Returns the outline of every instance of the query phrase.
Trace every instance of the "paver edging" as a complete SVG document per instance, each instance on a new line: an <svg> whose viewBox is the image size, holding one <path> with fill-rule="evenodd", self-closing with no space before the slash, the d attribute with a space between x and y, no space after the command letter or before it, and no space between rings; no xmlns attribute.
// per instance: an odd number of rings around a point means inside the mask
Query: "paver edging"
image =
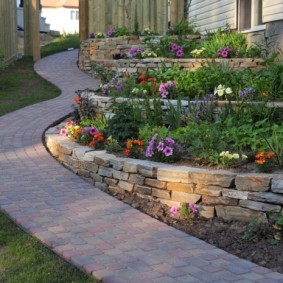
<svg viewBox="0 0 283 283"><path fill-rule="evenodd" d="M63 136L59 135L56 127L48 130L45 134L46 145L51 154L76 174L86 179L102 190L123 193L127 192L155 200L170 206L174 205L179 206L185 202L197 203L201 215L207 218L221 217L227 220L235 220L249 221L255 218L266 223L269 211L283 214L283 174L234 173L224 170L213 170L184 166L177 166L150 161L118 157L103 150L95 150L78 144Z"/></svg>

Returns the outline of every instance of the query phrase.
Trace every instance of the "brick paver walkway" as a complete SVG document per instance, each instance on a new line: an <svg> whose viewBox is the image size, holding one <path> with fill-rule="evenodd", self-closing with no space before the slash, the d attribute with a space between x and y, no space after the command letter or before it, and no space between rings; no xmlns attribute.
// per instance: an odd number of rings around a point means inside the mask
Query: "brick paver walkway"
<svg viewBox="0 0 283 283"><path fill-rule="evenodd" d="M128 206L95 188L66 169L50 156L42 144L42 133L51 123L70 112L74 93L77 89L94 88L98 83L82 73L76 68L77 50L54 55L43 59L36 63L35 68L38 73L62 89L62 95L58 98L31 106L0 117L0 208L31 234L35 236L64 258L72 263L106 282L117 282L143 283L158 282L162 283L173 282L269 282L283 282L283 275L238 258L164 224Z"/></svg>

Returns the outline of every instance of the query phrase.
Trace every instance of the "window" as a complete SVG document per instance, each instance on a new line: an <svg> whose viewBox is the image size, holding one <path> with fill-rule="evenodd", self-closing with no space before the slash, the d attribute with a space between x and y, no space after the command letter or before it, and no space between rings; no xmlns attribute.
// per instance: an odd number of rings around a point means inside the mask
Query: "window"
<svg viewBox="0 0 283 283"><path fill-rule="evenodd" d="M79 20L79 11L72 10L71 12L70 10L70 14L71 20Z"/></svg>
<svg viewBox="0 0 283 283"><path fill-rule="evenodd" d="M253 30L258 30L263 28L262 21L262 0L238 0L238 27L240 31Z"/></svg>

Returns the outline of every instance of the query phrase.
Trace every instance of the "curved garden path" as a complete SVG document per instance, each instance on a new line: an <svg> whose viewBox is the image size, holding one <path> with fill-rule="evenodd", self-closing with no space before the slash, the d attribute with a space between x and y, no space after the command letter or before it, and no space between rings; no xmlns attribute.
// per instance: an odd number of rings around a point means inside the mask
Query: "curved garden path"
<svg viewBox="0 0 283 283"><path fill-rule="evenodd" d="M72 263L106 282L118 282L143 283L158 282L162 283L175 282L283 282L283 275L238 258L175 229L155 220L108 195L84 181L62 166L49 155L42 143L42 134L48 125L70 112L75 90L94 87L99 83L81 72L76 68L77 50L46 57L35 64L36 72L62 89L62 95L58 98L27 107L0 117L0 208L27 231L39 239L61 256Z"/></svg>

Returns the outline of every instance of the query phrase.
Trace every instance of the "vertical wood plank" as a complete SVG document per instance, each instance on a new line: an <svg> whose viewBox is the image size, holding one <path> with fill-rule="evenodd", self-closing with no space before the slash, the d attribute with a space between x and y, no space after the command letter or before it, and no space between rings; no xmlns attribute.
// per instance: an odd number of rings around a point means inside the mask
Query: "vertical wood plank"
<svg viewBox="0 0 283 283"><path fill-rule="evenodd" d="M31 4L30 1L32 0L26 0L25 2L24 0L23 10L24 8L23 14L24 12L24 55L27 56L32 56L32 45L31 30L30 25L31 27L31 18L30 9L31 11L30 4Z"/></svg>
<svg viewBox="0 0 283 283"><path fill-rule="evenodd" d="M86 39L86 37L87 39L89 34L88 25L89 20L88 15L88 4L89 0L79 0L79 36L81 41Z"/></svg>
<svg viewBox="0 0 283 283"><path fill-rule="evenodd" d="M40 35L39 16L39 0L32 0L30 7L31 9L31 13L30 11L31 17L31 28L32 48L33 61L37 62L40 58Z"/></svg>

